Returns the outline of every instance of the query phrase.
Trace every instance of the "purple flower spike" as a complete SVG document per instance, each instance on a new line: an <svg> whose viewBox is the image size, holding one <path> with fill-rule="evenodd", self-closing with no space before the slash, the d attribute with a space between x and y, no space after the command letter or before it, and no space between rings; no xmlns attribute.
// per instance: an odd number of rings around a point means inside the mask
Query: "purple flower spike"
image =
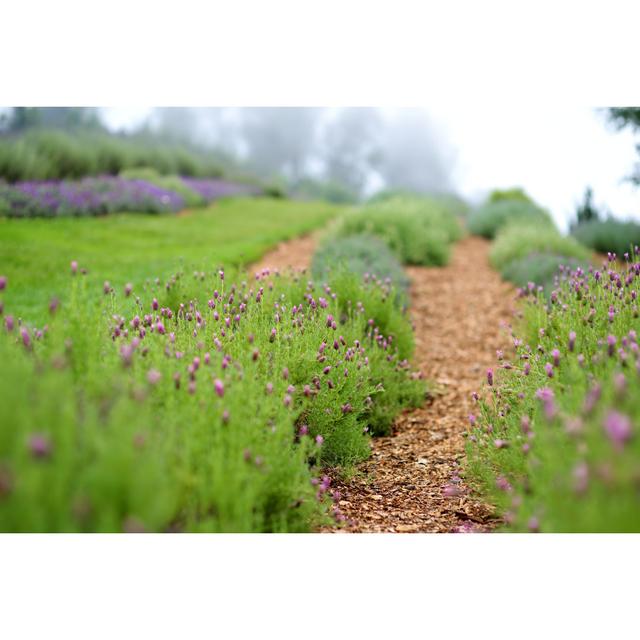
<svg viewBox="0 0 640 640"><path fill-rule="evenodd" d="M6 288L7 284L7 277L5 276L0 276L0 291L4 290Z"/></svg>
<svg viewBox="0 0 640 640"><path fill-rule="evenodd" d="M554 367L559 367L560 363L560 352L558 349L554 349L552 352L553 363Z"/></svg>
<svg viewBox="0 0 640 640"><path fill-rule="evenodd" d="M572 331L569 333L569 337L568 348L570 352L573 352L575 347L576 337L576 332Z"/></svg>
<svg viewBox="0 0 640 640"><path fill-rule="evenodd" d="M490 367L486 372L487 376L487 382L489 386L492 386L494 381L493 375L493 371Z"/></svg>
<svg viewBox="0 0 640 640"><path fill-rule="evenodd" d="M150 385L156 385L159 381L161 378L161 372L155 369L151 369L147 374L147 379Z"/></svg>
<svg viewBox="0 0 640 640"><path fill-rule="evenodd" d="M553 378L554 373L553 369L553 365L550 363L546 363L544 368L546 373L547 377L552 378Z"/></svg>
<svg viewBox="0 0 640 640"><path fill-rule="evenodd" d="M615 346L617 341L616 337L612 335L608 335L607 340L608 350L608 354L611 358L614 355L615 351Z"/></svg>
<svg viewBox="0 0 640 640"><path fill-rule="evenodd" d="M223 397L225 391L224 387L224 383L219 379L215 379L214 384L214 388L215 392L219 397Z"/></svg>
<svg viewBox="0 0 640 640"><path fill-rule="evenodd" d="M52 452L52 445L50 440L45 434L33 434L29 440L29 451L34 458L41 459L49 457Z"/></svg>
<svg viewBox="0 0 640 640"><path fill-rule="evenodd" d="M604 421L604 429L616 449L621 450L627 441L631 438L632 432L630 419L626 416L616 411L610 411L607 415Z"/></svg>
<svg viewBox="0 0 640 640"><path fill-rule="evenodd" d="M315 439L315 441L318 445L322 445L324 441L324 439L322 435L317 435Z"/></svg>

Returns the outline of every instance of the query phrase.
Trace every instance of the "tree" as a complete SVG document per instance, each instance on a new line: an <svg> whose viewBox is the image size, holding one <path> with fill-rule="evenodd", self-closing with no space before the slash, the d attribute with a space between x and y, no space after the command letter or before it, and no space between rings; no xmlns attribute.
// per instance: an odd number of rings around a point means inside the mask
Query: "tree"
<svg viewBox="0 0 640 640"><path fill-rule="evenodd" d="M340 110L334 118L329 121L323 134L322 155L325 179L329 182L343 187L357 194L361 194L381 152L381 136L383 125L379 111L371 108L346 108Z"/></svg>
<svg viewBox="0 0 640 640"><path fill-rule="evenodd" d="M634 133L640 131L640 107L613 107L608 110L609 119L619 131L629 127ZM628 178L634 185L640 185L640 163L637 163L632 174ZM635 149L640 157L640 144L638 144Z"/></svg>
<svg viewBox="0 0 640 640"><path fill-rule="evenodd" d="M383 146L383 152L378 165L378 169L388 188L404 189L423 193L434 192L442 193L451 191L450 171L452 160L425 113L418 109L403 109L387 128Z"/></svg>
<svg viewBox="0 0 640 640"><path fill-rule="evenodd" d="M266 177L271 177L281 174L294 183L301 179L306 173L313 154L317 136L319 119L323 109L310 108L276 107L278 108L248 108L240 110L240 129L249 162L257 172Z"/></svg>
<svg viewBox="0 0 640 640"><path fill-rule="evenodd" d="M584 199L583 203L579 204L576 210L576 224L579 225L579 224L591 221L596 221L600 218L598 210L594 206L592 202L593 200L593 191L591 187L587 187L585 191Z"/></svg>

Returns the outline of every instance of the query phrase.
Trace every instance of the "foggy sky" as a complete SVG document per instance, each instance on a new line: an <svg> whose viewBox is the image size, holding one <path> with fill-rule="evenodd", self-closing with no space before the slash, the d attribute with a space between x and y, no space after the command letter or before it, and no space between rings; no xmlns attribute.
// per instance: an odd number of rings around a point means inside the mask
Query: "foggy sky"
<svg viewBox="0 0 640 640"><path fill-rule="evenodd" d="M481 200L491 189L521 186L551 212L561 229L566 229L587 184L594 188L595 203L621 218L640 219L640 191L623 181L637 160L634 135L629 131L614 132L601 113L590 107L551 106L546 109L509 105L499 106L478 102L430 109L325 109L321 112L317 131L311 136L299 120L284 118L289 144L299 140L301 146L314 149L304 162L305 169L315 175L348 176L353 185L364 184L365 191L371 191L389 181L405 186L454 190L474 202ZM241 110L195 108L189 126L195 138L223 146L246 158L249 150L241 137ZM149 108L112 108L104 110L105 118L112 128L137 126L156 112ZM277 137L270 142L264 141L264 148L280 143ZM297 171L297 167L290 166L286 171ZM329 126L342 120L342 126Z"/></svg>

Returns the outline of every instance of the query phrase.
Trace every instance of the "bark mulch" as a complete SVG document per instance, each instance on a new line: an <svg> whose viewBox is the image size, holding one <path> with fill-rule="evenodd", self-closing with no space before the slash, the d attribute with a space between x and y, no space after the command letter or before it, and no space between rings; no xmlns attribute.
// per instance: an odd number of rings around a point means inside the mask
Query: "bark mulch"
<svg viewBox="0 0 640 640"><path fill-rule="evenodd" d="M357 532L466 532L491 530L499 522L489 506L473 498L458 474L464 457L464 432L469 426L469 415L475 411L471 393L479 389L486 375L486 368L495 365L497 349L508 351L510 346L508 326L513 316L515 291L488 265L489 241L469 236L455 246L449 266L436 268L410 267L408 271L411 278L411 313L416 335L416 353L413 362L435 386L425 406L398 416L393 436L372 439L372 457L359 466L355 474L346 481L335 480L332 487L341 491L340 509L347 518L346 524L326 531ZM267 267L280 269L308 267L315 239L311 236L283 244L253 267L253 271Z"/></svg>

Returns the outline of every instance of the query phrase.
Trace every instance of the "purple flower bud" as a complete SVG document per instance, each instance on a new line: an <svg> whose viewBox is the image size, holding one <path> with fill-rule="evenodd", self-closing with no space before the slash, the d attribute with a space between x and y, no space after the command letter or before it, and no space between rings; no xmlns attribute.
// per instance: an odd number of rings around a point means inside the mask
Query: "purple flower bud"
<svg viewBox="0 0 640 640"><path fill-rule="evenodd" d="M129 297L131 294L133 289L133 285L131 283L127 283L124 288L124 293L126 297Z"/></svg>
<svg viewBox="0 0 640 640"><path fill-rule="evenodd" d="M498 439L494 440L494 446L499 449L507 448L508 446L508 442L502 439Z"/></svg>
<svg viewBox="0 0 640 640"><path fill-rule="evenodd" d="M553 378L554 373L553 369L553 365L550 363L546 363L544 367L547 377L552 378Z"/></svg>
<svg viewBox="0 0 640 640"><path fill-rule="evenodd" d="M324 441L324 440L323 436L319 434L319 435L316 436L315 441L318 445L322 445Z"/></svg>
<svg viewBox="0 0 640 640"><path fill-rule="evenodd" d="M553 363L555 367L559 367L560 363L560 352L558 349L554 349L552 352Z"/></svg>
<svg viewBox="0 0 640 640"><path fill-rule="evenodd" d="M303 392L306 397L309 397L311 394L311 389L309 385L307 383L305 386L304 384Z"/></svg>
<svg viewBox="0 0 640 640"><path fill-rule="evenodd" d="M604 429L616 449L621 450L626 442L631 438L632 432L630 419L627 416L615 411L610 411L605 418L604 423Z"/></svg>
<svg viewBox="0 0 640 640"><path fill-rule="evenodd" d="M72 274L74 275L77 273L78 267L78 263L76 260L72 260L70 264Z"/></svg>
<svg viewBox="0 0 640 640"><path fill-rule="evenodd" d="M287 393L288 394L285 394L283 401L283 403L285 407L289 407L291 405L292 399L291 395Z"/></svg>
<svg viewBox="0 0 640 640"><path fill-rule="evenodd" d="M103 291L105 295L109 294L111 290L111 286L109 282L107 281L105 281L103 285Z"/></svg>
<svg viewBox="0 0 640 640"><path fill-rule="evenodd" d="M265 389L267 394L271 394L273 391L273 384L270 382L268 382Z"/></svg>
<svg viewBox="0 0 640 640"><path fill-rule="evenodd" d="M287 367L284 367L282 371L282 376L284 380L288 380L289 376L289 371Z"/></svg>
<svg viewBox="0 0 640 640"><path fill-rule="evenodd" d="M252 353L252 359L255 363L259 357L259 351L258 349L254 349Z"/></svg>
<svg viewBox="0 0 640 640"><path fill-rule="evenodd" d="M529 519L528 523L528 527L529 531L534 532L539 532L540 526L538 518L534 516Z"/></svg>
<svg viewBox="0 0 640 640"><path fill-rule="evenodd" d="M150 385L156 385L159 381L161 378L161 372L156 369L150 369L147 374L147 379Z"/></svg>
<svg viewBox="0 0 640 640"><path fill-rule="evenodd" d="M52 445L48 435L36 433L30 436L28 444L30 453L34 458L41 459L49 457L52 452Z"/></svg>
<svg viewBox="0 0 640 640"><path fill-rule="evenodd" d="M499 476L496 480L496 485L498 489L502 491L509 492L512 490L512 487L507 479L503 476Z"/></svg>
<svg viewBox="0 0 640 640"><path fill-rule="evenodd" d="M469 414L468 418L469 420L469 422L472 427L475 426L476 422L476 416L473 414Z"/></svg>
<svg viewBox="0 0 640 640"><path fill-rule="evenodd" d="M307 425L301 425L300 429L299 430L299 435L303 436L308 434L309 430Z"/></svg>
<svg viewBox="0 0 640 640"><path fill-rule="evenodd" d="M615 351L615 346L617 341L616 337L612 335L608 335L607 340L608 350L608 354L611 358L614 355Z"/></svg>
<svg viewBox="0 0 640 640"><path fill-rule="evenodd" d="M490 367L486 372L487 376L487 381L489 386L492 386L493 384L494 379L493 378L493 371Z"/></svg>
<svg viewBox="0 0 640 640"><path fill-rule="evenodd" d="M223 412L222 417L222 421L224 425L228 424L230 418L230 414L227 408Z"/></svg>
<svg viewBox="0 0 640 640"><path fill-rule="evenodd" d="M323 374L327 375L331 370L331 366L326 366L323 370Z"/></svg>
<svg viewBox="0 0 640 640"><path fill-rule="evenodd" d="M523 369L523 372L525 376L527 376L531 373L530 372L531 367L529 362L525 362Z"/></svg>
<svg viewBox="0 0 640 640"><path fill-rule="evenodd" d="M572 331L569 333L569 337L568 348L570 352L573 352L574 350L576 339L576 332Z"/></svg>
<svg viewBox="0 0 640 640"><path fill-rule="evenodd" d="M330 328L331 328L334 321L333 316L330 314L328 314L326 320L326 326Z"/></svg>
<svg viewBox="0 0 640 640"><path fill-rule="evenodd" d="M25 327L21 327L20 329L20 333L24 347L28 349L31 347L31 339L28 331Z"/></svg>
<svg viewBox="0 0 640 640"><path fill-rule="evenodd" d="M152 301L152 309L157 312L159 305L158 301L155 297Z"/></svg>
<svg viewBox="0 0 640 640"><path fill-rule="evenodd" d="M223 397L225 391L223 382L219 379L215 379L214 384L214 388L215 392L219 397Z"/></svg>

